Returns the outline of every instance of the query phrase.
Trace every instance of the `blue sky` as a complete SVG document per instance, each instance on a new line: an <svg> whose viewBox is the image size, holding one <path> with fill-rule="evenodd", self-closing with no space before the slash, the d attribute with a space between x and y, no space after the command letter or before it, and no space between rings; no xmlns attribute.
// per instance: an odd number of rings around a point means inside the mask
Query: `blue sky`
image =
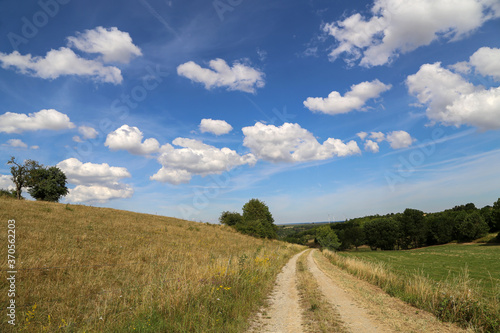
<svg viewBox="0 0 500 333"><path fill-rule="evenodd" d="M325 1L250 1L246 0L178 1L145 0L113 2L65 0L42 0L22 4L0 0L0 160L32 158L46 165L57 165L68 175L70 193L63 202L109 207L215 223L223 210L238 211L251 197L266 201L277 223L324 221L401 211L409 207L431 212L470 202L480 207L494 202L500 195L500 37L500 3L496 0L458 0L454 2L427 0ZM0 162L0 187L10 187L9 166Z"/></svg>

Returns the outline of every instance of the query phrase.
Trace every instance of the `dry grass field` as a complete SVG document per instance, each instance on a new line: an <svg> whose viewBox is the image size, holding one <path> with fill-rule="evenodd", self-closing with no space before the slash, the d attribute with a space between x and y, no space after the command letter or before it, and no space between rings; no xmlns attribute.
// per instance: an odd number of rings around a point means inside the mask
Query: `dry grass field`
<svg viewBox="0 0 500 333"><path fill-rule="evenodd" d="M42 202L22 201L0 198L0 220L3 226L0 232L0 252L4 258L0 280L0 300L3 311L0 331L45 332L238 332L245 329L248 317L260 307L273 285L276 275L291 256L304 248L281 242L259 239L238 234L228 227L185 221L161 216L142 214L103 208ZM16 328L7 323L6 308L8 304L7 261L7 221L16 220Z"/></svg>

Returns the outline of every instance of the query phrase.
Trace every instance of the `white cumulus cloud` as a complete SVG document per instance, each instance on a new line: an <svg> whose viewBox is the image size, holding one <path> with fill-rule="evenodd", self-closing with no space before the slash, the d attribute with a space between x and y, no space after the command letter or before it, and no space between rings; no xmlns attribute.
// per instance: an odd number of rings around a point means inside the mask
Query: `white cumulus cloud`
<svg viewBox="0 0 500 333"><path fill-rule="evenodd" d="M371 140L367 140L364 145L365 151L369 151L373 153L378 153L379 151L379 147L378 143Z"/></svg>
<svg viewBox="0 0 500 333"><path fill-rule="evenodd" d="M94 128L87 126L80 126L78 129L78 131L82 136L83 139L93 139L97 137L98 133Z"/></svg>
<svg viewBox="0 0 500 333"><path fill-rule="evenodd" d="M410 134L405 131L400 130L386 133L380 132L370 132L370 134L363 132L358 133L359 138L364 141L368 137L373 140L366 140L364 145L365 151L369 151L375 153L379 152L379 142L387 141L393 149L399 149L409 147L417 139L412 138Z"/></svg>
<svg viewBox="0 0 500 333"><path fill-rule="evenodd" d="M415 139L412 138L408 132L404 131L395 131L388 133L386 136L387 141L390 143L391 148L395 149L399 149L404 148L411 146Z"/></svg>
<svg viewBox="0 0 500 333"><path fill-rule="evenodd" d="M82 33L78 32L75 37L68 37L68 45L86 53L97 53L102 55L102 60L105 62L112 62L129 63L131 58L143 55L140 48L134 45L131 37L129 33L118 30L116 27L106 28L100 26L90 30L86 30Z"/></svg>
<svg viewBox="0 0 500 333"><path fill-rule="evenodd" d="M49 130L58 130L74 128L75 126L70 120L67 115L53 109L45 109L38 112L27 114L29 115L8 112L0 116L0 132L11 133L20 133L24 131Z"/></svg>
<svg viewBox="0 0 500 333"><path fill-rule="evenodd" d="M371 132L369 137L372 139L376 140L377 142L381 142L385 140L385 134L381 132Z"/></svg>
<svg viewBox="0 0 500 333"><path fill-rule="evenodd" d="M83 163L75 158L70 158L58 163L57 167L61 169L65 174L70 184L78 185L74 188L69 190L69 194L65 197L67 201L78 202L104 202L112 199L125 198L131 197L134 191L130 186L119 182L122 178L130 178L131 176L127 169L123 167L118 167L110 166L106 163L99 164L89 163Z"/></svg>
<svg viewBox="0 0 500 333"><path fill-rule="evenodd" d="M52 49L43 57L37 56L33 58L31 54L23 55L16 50L9 54L0 53L0 61L2 68L6 69L11 68L17 69L20 73L46 79L55 79L61 76L72 75L88 77L96 81L117 84L121 83L123 79L119 68L112 66L105 66L100 62L79 57L74 51L66 47L62 47L57 50Z"/></svg>
<svg viewBox="0 0 500 333"><path fill-rule="evenodd" d="M199 127L202 133L208 132L217 135L221 135L229 133L233 128L230 124L223 120L203 119L202 119L200 124Z"/></svg>
<svg viewBox="0 0 500 333"><path fill-rule="evenodd" d="M477 72L484 76L492 76L495 80L500 81L500 49L496 48L482 47L475 52L469 59L470 65L474 66Z"/></svg>
<svg viewBox="0 0 500 333"><path fill-rule="evenodd" d="M26 148L28 147L26 143L19 139L9 139L6 144L2 144L5 146L7 146L15 148Z"/></svg>
<svg viewBox="0 0 500 333"><path fill-rule="evenodd" d="M103 82L115 84L120 84L123 80L120 69L115 66L105 66L105 62L113 62L128 63L132 57L141 56L141 50L133 43L129 33L120 31L116 27L108 28L98 27L91 30L86 30L82 33L77 32L76 36L68 37L68 47L64 46L57 49L52 49L44 56L33 56L29 54L23 55L17 51L7 54L0 52L0 64L2 68L7 69L12 68L23 74L46 79L55 79L59 77L72 75L77 76L87 77L97 82ZM95 59L87 59L76 54L71 47L90 54L96 53L101 55Z"/></svg>
<svg viewBox="0 0 500 333"><path fill-rule="evenodd" d="M302 128L299 124L285 123L281 126L267 125L257 122L254 126L246 127L242 129L245 136L243 144L247 147L259 158L273 162L300 162L329 159L334 156L346 156L360 153L360 149L355 141L351 141L345 143L338 139L329 138L321 144L317 140L310 132Z"/></svg>
<svg viewBox="0 0 500 333"><path fill-rule="evenodd" d="M392 85L387 85L377 80L369 82L367 81L351 86L351 90L344 94L342 97L338 91L332 91L327 98L315 97L309 97L303 103L305 107L314 112L320 112L332 115L337 114L346 113L355 110L359 110L365 105L368 100L376 98L380 96L380 94L390 89Z"/></svg>
<svg viewBox="0 0 500 333"><path fill-rule="evenodd" d="M368 133L366 132L360 132L356 134L361 140L365 140L365 139L368 135Z"/></svg>
<svg viewBox="0 0 500 333"><path fill-rule="evenodd" d="M427 106L426 112L427 116L433 123L438 122L448 125L458 126L467 125L478 127L482 130L496 129L500 128L500 87L492 87L488 89L481 86L475 86L466 80L460 75L442 67L440 62L432 64L426 64L422 65L417 73L407 77L406 84L407 84L409 93L415 95L421 104Z"/></svg>
<svg viewBox="0 0 500 333"><path fill-rule="evenodd" d="M110 200L115 199L131 198L134 192L132 188L128 185L122 184L118 184L110 186L94 185L88 185L90 186L79 185L72 189L69 189L69 193L65 196L65 200L72 202L95 202L104 203Z"/></svg>
<svg viewBox="0 0 500 333"><path fill-rule="evenodd" d="M83 163L75 158L70 158L58 163L57 165L65 174L69 183L78 185L101 184L112 184L123 178L127 178L132 177L125 167L116 167L110 166L106 163L101 164L87 163Z"/></svg>
<svg viewBox="0 0 500 333"><path fill-rule="evenodd" d="M13 177L9 175L0 175L0 189L4 189L9 190L15 189L14 183L13 183L11 179Z"/></svg>
<svg viewBox="0 0 500 333"><path fill-rule="evenodd" d="M435 40L455 41L469 35L483 25L486 21L500 17L500 3L496 0L462 0L446 1L424 0L374 0L370 17L364 17L360 13L356 13L344 19L323 25L323 30L336 39L337 44L330 54L330 58L332 61L345 54L345 60L351 65L361 58L360 65L368 67L387 64L400 54L412 51L419 47L431 44Z"/></svg>
<svg viewBox="0 0 500 333"><path fill-rule="evenodd" d="M85 126L81 126L78 128L78 132L81 134L81 138L80 136L75 136L74 135L73 140L77 142L81 142L88 139L94 139L97 137L98 133L93 127Z"/></svg>
<svg viewBox="0 0 500 333"><path fill-rule="evenodd" d="M224 59L216 59L209 62L209 68L204 68L192 61L182 64L177 67L177 71L178 75L183 76L193 81L204 84L206 89L211 89L215 87L224 87L228 90L236 90L251 93L255 93L256 89L264 87L265 83L264 79L265 73L239 62L235 62L231 68Z"/></svg>
<svg viewBox="0 0 500 333"><path fill-rule="evenodd" d="M192 177L191 173L185 170L181 169L175 169L167 167L162 167L157 173L150 177L151 180L153 180L165 183L169 183L174 185L178 185L184 183L189 183Z"/></svg>
<svg viewBox="0 0 500 333"><path fill-rule="evenodd" d="M125 150L134 155L147 155L159 152L160 148L159 142L155 138L150 138L143 140L143 133L136 127L132 127L125 124L113 132L109 133L104 144L112 150Z"/></svg>
<svg viewBox="0 0 500 333"><path fill-rule="evenodd" d="M192 175L198 175L205 176L211 174L219 174L223 172L228 171L238 166L247 164L253 166L257 160L253 154L240 155L235 151L228 148L222 148L220 149L197 140L185 138L177 138L172 143L180 149L170 145L159 155L158 160L162 167L156 174L150 177L153 180L175 184L186 183L190 181Z"/></svg>

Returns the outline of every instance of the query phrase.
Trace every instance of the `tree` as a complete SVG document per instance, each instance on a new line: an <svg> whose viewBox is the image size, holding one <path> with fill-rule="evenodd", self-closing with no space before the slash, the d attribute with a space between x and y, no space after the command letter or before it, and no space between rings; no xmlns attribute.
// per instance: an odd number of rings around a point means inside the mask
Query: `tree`
<svg viewBox="0 0 500 333"><path fill-rule="evenodd" d="M236 230L244 234L247 234L255 237L275 239L277 236L276 230L273 225L269 224L265 221L259 219L257 220L250 220L246 221L244 220L240 223L235 225Z"/></svg>
<svg viewBox="0 0 500 333"><path fill-rule="evenodd" d="M32 181L31 176L34 170L36 170L42 167L39 163L33 160L26 160L23 164L19 164L19 163L15 161L15 157L11 157L7 164L12 165L11 168L12 180L16 187L16 191L17 199L21 199L22 187L28 187L32 185Z"/></svg>
<svg viewBox="0 0 500 333"><path fill-rule="evenodd" d="M363 227L366 238L367 243L373 251L380 247L383 250L393 250L397 242L400 237L400 229L398 221L392 218L384 217L386 218L378 218L365 223Z"/></svg>
<svg viewBox="0 0 500 333"><path fill-rule="evenodd" d="M453 239L455 226L454 215L450 212L441 212L427 215L425 219L427 234L427 245L443 244L451 242Z"/></svg>
<svg viewBox="0 0 500 333"><path fill-rule="evenodd" d="M277 239L277 228L274 224L274 219L271 214L267 205L263 202L257 199L250 199L243 207L243 213L242 217L243 219L242 224L253 225L255 230L260 237L270 238Z"/></svg>
<svg viewBox="0 0 500 333"><path fill-rule="evenodd" d="M462 242L470 241L484 236L488 233L489 227L481 215L477 212L469 213L470 214L464 213L457 216L457 224L456 229L457 235L457 241Z"/></svg>
<svg viewBox="0 0 500 333"><path fill-rule="evenodd" d="M340 246L341 245L339 240L334 230L328 225L324 225L324 226L319 227L316 232L316 238L317 242L322 246L320 247L326 248L330 250L337 250Z"/></svg>
<svg viewBox="0 0 500 333"><path fill-rule="evenodd" d="M474 203L468 203L465 205L458 205L452 208L452 211L464 211L471 212L477 210L477 209Z"/></svg>
<svg viewBox="0 0 500 333"><path fill-rule="evenodd" d="M493 211L493 207L488 205L482 208L481 208L479 212L485 221L488 225L490 229L490 232L492 232L496 231L496 224L493 220L492 216Z"/></svg>
<svg viewBox="0 0 500 333"><path fill-rule="evenodd" d="M221 214L219 221L224 224L234 227L238 231L242 233L258 237L277 239L277 228L274 224L274 220L267 205L263 202L257 199L252 199L243 206L243 216L235 212L230 212L226 211Z"/></svg>
<svg viewBox="0 0 500 333"><path fill-rule="evenodd" d="M411 244L414 248L419 247L425 238L425 232L424 215L422 211L408 208L404 212L400 217L401 226L401 230L403 238L402 245L407 249Z"/></svg>
<svg viewBox="0 0 500 333"><path fill-rule="evenodd" d="M337 234L341 242L341 249L348 249L352 247L350 246L355 246L356 249L365 242L365 235L363 229L359 224L359 222L353 221L349 221L344 223L344 228L338 231Z"/></svg>
<svg viewBox="0 0 500 333"><path fill-rule="evenodd" d="M66 184L66 176L58 167L52 166L54 167L45 168L41 167L34 170L31 173L30 187L28 191L33 198L44 201L58 202L61 197L69 193Z"/></svg>
<svg viewBox="0 0 500 333"><path fill-rule="evenodd" d="M224 211L219 218L219 222L222 224L229 226L233 226L237 224L242 222L242 217L240 213L234 212Z"/></svg>
<svg viewBox="0 0 500 333"><path fill-rule="evenodd" d="M243 219L247 221L256 220L262 220L268 222L269 224L273 224L274 220L271 214L267 205L263 202L257 199L250 199L243 207Z"/></svg>
<svg viewBox="0 0 500 333"><path fill-rule="evenodd" d="M500 198L493 204L493 208L491 212L491 231L499 231L500 229Z"/></svg>

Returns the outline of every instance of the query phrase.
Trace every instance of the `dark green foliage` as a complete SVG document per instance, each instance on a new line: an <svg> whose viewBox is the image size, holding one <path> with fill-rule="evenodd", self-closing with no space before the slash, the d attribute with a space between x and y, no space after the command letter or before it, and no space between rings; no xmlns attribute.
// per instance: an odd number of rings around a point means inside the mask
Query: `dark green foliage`
<svg viewBox="0 0 500 333"><path fill-rule="evenodd" d="M493 220L492 216L493 211L493 207L488 205L480 209L479 213L480 213L484 220L488 225L490 229L490 232L494 232L496 228L496 226Z"/></svg>
<svg viewBox="0 0 500 333"><path fill-rule="evenodd" d="M488 232L489 228L487 224L478 212L467 213L463 212L457 216L456 221L456 235L457 241L462 242L471 241L478 238L485 236Z"/></svg>
<svg viewBox="0 0 500 333"><path fill-rule="evenodd" d="M240 223L235 225L236 230L242 233L257 237L275 239L276 237L276 230L274 225L270 224L266 221L262 220L249 220L247 221L245 220Z"/></svg>
<svg viewBox="0 0 500 333"><path fill-rule="evenodd" d="M364 244L365 240L365 233L363 229L358 222L353 221L349 221L342 224L346 225L343 229L337 232L339 239L341 242L341 249L350 249L353 245L356 249L360 246Z"/></svg>
<svg viewBox="0 0 500 333"><path fill-rule="evenodd" d="M452 211L462 211L471 212L477 210L476 206L472 203L468 203L465 205L459 205L452 208Z"/></svg>
<svg viewBox="0 0 500 333"><path fill-rule="evenodd" d="M237 224L242 222L242 216L238 212L234 212L224 211L219 218L219 222L222 224L229 226L233 226Z"/></svg>
<svg viewBox="0 0 500 333"><path fill-rule="evenodd" d="M486 206L479 209L472 203L455 206L454 208L435 213L424 214L421 210L407 209L403 213L365 216L338 223L329 224L330 228L334 230L340 242L339 250L346 250L363 245L368 245L373 249L381 248L386 250L415 248L423 246L445 244L457 240L461 242L469 241L483 237L489 232L494 233L500 230L500 198L491 206ZM297 228L288 226L282 227L280 239L293 243L305 245L312 239L318 239L318 231L320 227L310 223L308 229L303 225ZM500 233L496 239L500 242Z"/></svg>
<svg viewBox="0 0 500 333"><path fill-rule="evenodd" d="M276 239L277 237L277 228L274 224L274 220L267 205L263 202L257 199L252 199L243 206L243 213L242 217L239 213L225 211L221 214L219 221L224 224L234 227L238 231L242 233L257 237Z"/></svg>
<svg viewBox="0 0 500 333"><path fill-rule="evenodd" d="M500 231L500 198L493 204L493 208L491 212L491 225L490 230L493 231Z"/></svg>
<svg viewBox="0 0 500 333"><path fill-rule="evenodd" d="M66 186L66 176L58 167L52 166L54 167L44 168L42 167L32 171L30 188L28 191L32 197L38 200L54 202L58 202L60 198L68 193L68 190Z"/></svg>
<svg viewBox="0 0 500 333"><path fill-rule="evenodd" d="M257 199L252 199L243 206L243 219L247 221L257 220L261 220L265 221L270 224L274 224L274 220L271 214L267 205L263 202Z"/></svg>
<svg viewBox="0 0 500 333"><path fill-rule="evenodd" d="M367 222L364 226L364 230L366 237L367 244L373 249L379 248L383 250L394 250L395 247L400 236L400 226L397 220L392 218L380 218Z"/></svg>
<svg viewBox="0 0 500 333"><path fill-rule="evenodd" d="M401 216L399 216L402 237L401 244L404 248L409 248L410 246L416 248L422 245L425 238L425 232L424 215L422 211L408 208L404 212Z"/></svg>
<svg viewBox="0 0 500 333"><path fill-rule="evenodd" d="M320 227L324 225L324 224L317 225L313 224L309 224L308 228L304 226L296 227L292 227L288 226L289 230L286 234L286 236L281 238L284 241L297 244L306 245L312 240L317 240L317 232ZM292 230L297 230L295 232ZM332 224L329 225L332 226Z"/></svg>
<svg viewBox="0 0 500 333"><path fill-rule="evenodd" d="M317 241L321 247L326 248L330 250L336 250L340 247L340 243L338 238L335 232L330 226L331 225L323 225L317 229L316 236Z"/></svg>
<svg viewBox="0 0 500 333"><path fill-rule="evenodd" d="M430 214L425 218L426 229L427 231L427 245L431 245L444 244L450 242L454 239L454 235L455 225L454 215L446 212L442 212L438 213Z"/></svg>

